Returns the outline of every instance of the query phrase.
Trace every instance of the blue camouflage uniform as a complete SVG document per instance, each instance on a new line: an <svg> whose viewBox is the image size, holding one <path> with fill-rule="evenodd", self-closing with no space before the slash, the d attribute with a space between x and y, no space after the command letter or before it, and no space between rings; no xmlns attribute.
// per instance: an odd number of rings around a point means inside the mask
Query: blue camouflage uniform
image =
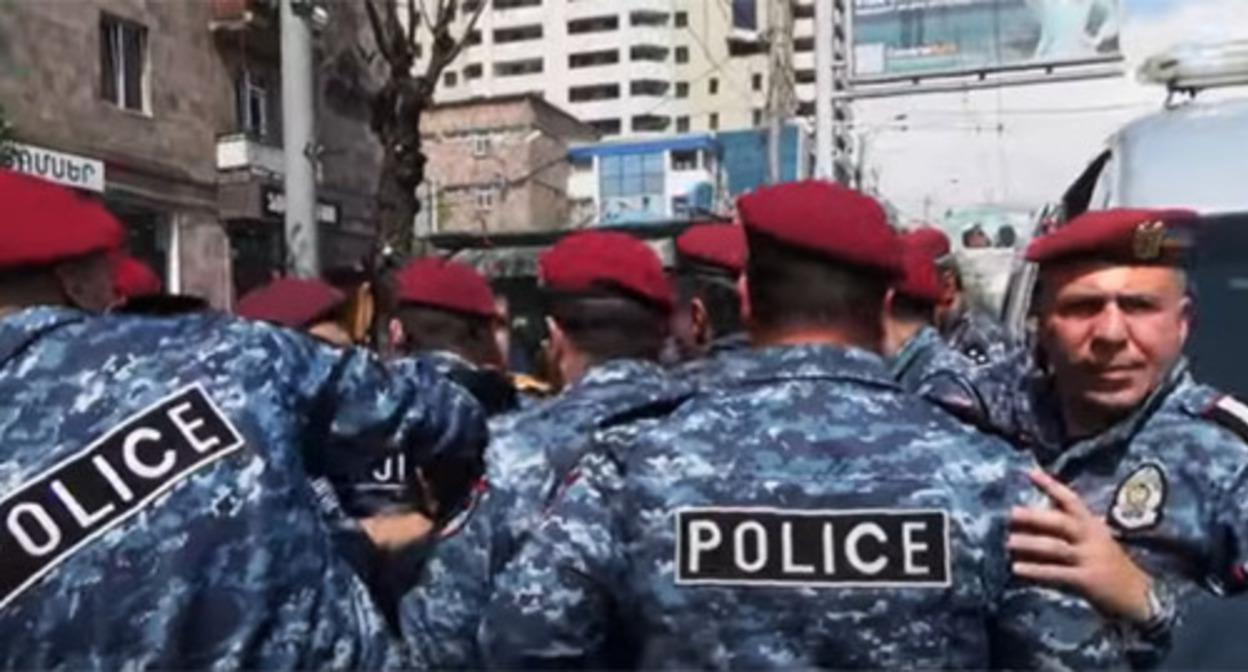
<svg viewBox="0 0 1248 672"><path fill-rule="evenodd" d="M493 587L493 579L521 546L564 476L576 465L587 448L590 434L600 422L667 399L678 398L687 388L668 377L658 364L636 360L614 360L592 367L582 379L554 398L529 409L496 419L491 426L493 438L486 452L488 489L481 492L476 507L443 531L420 585L403 599L400 616L421 664L433 668L479 667L481 663L476 644L476 629Z"/></svg>
<svg viewBox="0 0 1248 672"><path fill-rule="evenodd" d="M737 333L712 340L705 356L683 362L673 368L672 372L675 377L688 381L694 384L712 379L720 375L725 367L725 362L739 353L748 351L750 346L749 336L744 333Z"/></svg>
<svg viewBox="0 0 1248 672"><path fill-rule="evenodd" d="M501 576L480 634L490 664L502 667L543 666L673 668L1087 668L1122 664L1120 642L1086 603L1058 592L1013 581L1004 544L1010 506L1036 501L1025 475L1030 461L952 420L899 388L878 356L856 349L810 345L763 349L728 382L704 389L671 413L621 441L606 433L516 559ZM873 535L868 567L856 549L867 532Z"/></svg>
<svg viewBox="0 0 1248 672"><path fill-rule="evenodd" d="M917 391L937 375L950 383L966 386L968 393L970 384L965 377L975 368L975 364L968 358L948 345L933 327L925 326L906 342L896 356L891 359L889 366L894 378L905 389L912 392Z"/></svg>
<svg viewBox="0 0 1248 672"><path fill-rule="evenodd" d="M1016 348L1015 344L1001 324L989 316L968 307L963 307L947 319L940 329L941 334L952 348L964 355L977 365L982 365L1006 359Z"/></svg>
<svg viewBox="0 0 1248 672"><path fill-rule="evenodd" d="M5 668L383 668L410 664L404 646L389 632L362 582L339 552L317 488L329 462L363 459L399 446L413 466L478 450L485 437L484 419L474 401L419 362L400 361L387 368L365 350L336 350L296 332L213 314L167 319L96 316L65 308L33 308L0 317L0 474L5 555L0 583L0 660Z"/></svg>

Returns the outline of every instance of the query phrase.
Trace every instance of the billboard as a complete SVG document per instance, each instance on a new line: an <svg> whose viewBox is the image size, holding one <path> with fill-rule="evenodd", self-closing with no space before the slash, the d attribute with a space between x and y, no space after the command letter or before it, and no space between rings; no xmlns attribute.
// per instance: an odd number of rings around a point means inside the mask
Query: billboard
<svg viewBox="0 0 1248 672"><path fill-rule="evenodd" d="M973 70L1049 64L1120 56L1119 26L1122 15L1121 0L853 0L852 38L854 49L854 77L858 79L897 76L919 76Z"/></svg>

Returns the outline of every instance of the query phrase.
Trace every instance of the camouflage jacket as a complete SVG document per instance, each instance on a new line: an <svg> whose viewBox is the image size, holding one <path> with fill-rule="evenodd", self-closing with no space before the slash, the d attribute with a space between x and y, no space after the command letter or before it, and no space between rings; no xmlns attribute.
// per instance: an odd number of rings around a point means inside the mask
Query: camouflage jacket
<svg viewBox="0 0 1248 672"><path fill-rule="evenodd" d="M952 348L961 353L977 365L983 365L1003 360L1018 348L999 322L989 316L965 306L949 318L940 328L941 334Z"/></svg>
<svg viewBox="0 0 1248 672"><path fill-rule="evenodd" d="M389 632L359 578L339 553L313 481L332 461L361 460L397 445L415 466L437 456L478 449L486 427L475 403L424 365L405 360L388 369L364 350L335 350L296 332L212 314L176 318L98 317L67 309L35 308L0 317L0 478L5 556L0 603L0 660L5 668L374 668L409 664L404 648Z"/></svg>
<svg viewBox="0 0 1248 672"><path fill-rule="evenodd" d="M700 392L669 415L620 440L602 433L574 480L502 575L480 632L491 665L671 668L1088 668L1122 664L1122 650L1116 636L1082 600L1012 580L1004 540L1010 506L1037 500L1025 477L1030 461L956 422L898 387L879 358L864 351L823 346L795 346L755 351L753 370L739 369L734 379Z"/></svg>
<svg viewBox="0 0 1248 672"><path fill-rule="evenodd" d="M523 543L561 481L588 448L591 433L601 424L646 406L681 395L687 388L669 378L658 364L631 360L615 360L594 367L580 380L558 396L534 407L492 422L493 438L487 452L487 488L480 492L476 506L443 531L420 585L402 600L400 618L421 664L434 668L475 668L481 665L476 645L477 626L493 587L493 579Z"/></svg>
<svg viewBox="0 0 1248 672"><path fill-rule="evenodd" d="M921 388L931 379L938 374L945 376L949 382L970 385L964 378L976 366L971 360L944 342L937 331L931 327L924 327L909 339L899 352L888 364L894 378L907 391L915 392Z"/></svg>

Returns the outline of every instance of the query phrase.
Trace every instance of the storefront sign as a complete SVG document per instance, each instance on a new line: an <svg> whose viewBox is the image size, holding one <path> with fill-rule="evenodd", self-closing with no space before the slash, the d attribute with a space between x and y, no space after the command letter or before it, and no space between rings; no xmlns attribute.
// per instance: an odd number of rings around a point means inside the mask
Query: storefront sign
<svg viewBox="0 0 1248 672"><path fill-rule="evenodd" d="M270 187L262 187L261 192L262 206L264 214L275 217L283 217L286 211L286 199L283 191L279 189ZM317 207L317 219L319 223L335 225L339 223L339 210L337 205L319 200Z"/></svg>
<svg viewBox="0 0 1248 672"><path fill-rule="evenodd" d="M10 167L17 171L48 180L66 186L102 193L105 189L105 164L101 161L15 142L11 144L13 155Z"/></svg>

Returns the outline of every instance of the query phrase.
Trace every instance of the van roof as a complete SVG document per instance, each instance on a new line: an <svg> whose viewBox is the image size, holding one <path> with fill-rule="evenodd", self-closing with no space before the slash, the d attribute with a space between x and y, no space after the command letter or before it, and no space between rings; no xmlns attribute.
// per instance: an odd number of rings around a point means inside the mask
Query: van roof
<svg viewBox="0 0 1248 672"><path fill-rule="evenodd" d="M1175 107L1136 120L1119 131L1111 142L1119 172L1117 203L1132 207L1186 207L1206 213L1248 212L1248 189L1244 189L1244 176L1248 174L1248 152L1242 149L1248 141L1248 99L1209 103L1193 103Z"/></svg>

